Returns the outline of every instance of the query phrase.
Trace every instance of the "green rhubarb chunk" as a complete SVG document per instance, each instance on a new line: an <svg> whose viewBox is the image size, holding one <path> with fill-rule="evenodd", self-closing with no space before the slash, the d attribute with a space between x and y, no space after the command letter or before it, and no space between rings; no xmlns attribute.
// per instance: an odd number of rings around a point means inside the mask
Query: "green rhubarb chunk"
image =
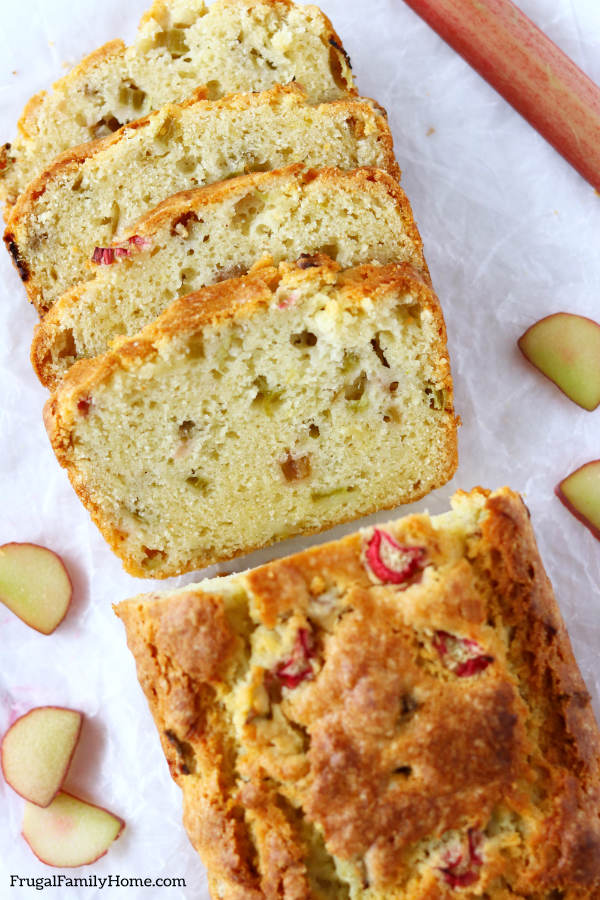
<svg viewBox="0 0 600 900"><path fill-rule="evenodd" d="M535 323L519 339L518 346L528 360L553 382L573 401L587 410L594 410L600 403L600 325L591 319L568 313L557 313Z"/></svg>

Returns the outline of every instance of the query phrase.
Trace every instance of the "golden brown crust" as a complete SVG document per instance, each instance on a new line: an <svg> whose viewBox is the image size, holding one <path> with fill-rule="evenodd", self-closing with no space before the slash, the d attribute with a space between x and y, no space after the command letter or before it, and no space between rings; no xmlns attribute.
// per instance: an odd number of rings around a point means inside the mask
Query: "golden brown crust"
<svg viewBox="0 0 600 900"><path fill-rule="evenodd" d="M44 423L58 461L67 471L71 484L112 549L122 560L126 570L135 576L162 578L206 567L214 562L213 556L198 555L173 567L167 562L149 572L124 550L122 533L95 499L71 458L72 430L76 421L78 403L88 397L116 371L134 368L157 355L161 343L177 336L196 334L207 326L216 326L227 321L251 317L259 306L268 306L281 278L292 276L299 282L339 281L341 301L349 306L358 306L365 296L376 300L394 290L411 292L423 306L431 311L440 340L437 364L437 377L445 398L445 416L440 425L446 456L443 469L445 478L451 477L458 463L452 382L446 342L445 324L438 299L428 285L425 275L408 264L365 265L340 273L340 266L322 255L314 258L319 264L306 269L303 264L282 263L277 268L260 265L247 276L218 283L175 301L161 316L134 337L116 339L113 350L98 358L80 360L71 367L57 390L51 395L44 407ZM365 514L422 498L432 487L414 487L409 496L396 497L387 504L375 503ZM302 529L305 534L316 533L350 518L324 516L318 528ZM222 559L243 555L261 547L249 545Z"/></svg>
<svg viewBox="0 0 600 900"><path fill-rule="evenodd" d="M249 898L308 898L336 896L342 882L331 867L329 892L315 893L310 868L326 872L325 860L345 861L359 897L375 900L449 900L453 897L537 900L596 900L600 895L600 735L550 586L541 563L525 507L518 496L505 487L493 493L479 489L458 499L473 510L464 538L425 516L412 516L385 527L401 544L426 547L428 566L421 580L406 588L375 582L364 553L374 529L271 563L236 577L219 597L207 586L210 606L220 603L232 633L244 638L244 647L217 678L192 684L196 718L204 710L202 739L187 731L187 753L195 770L172 772L184 792L187 832L208 866L215 897L238 897L239 871L261 873L248 883ZM139 635L149 622L175 616L180 604L203 606L202 585L181 592L123 602L114 609L124 621L141 682L161 734L171 723L170 696L161 686L182 661ZM273 687L282 669L280 643L286 631L309 630L314 646L307 678ZM472 641L488 655L485 667L458 675L435 642L439 635ZM268 705L257 708L242 685L270 684ZM453 863L452 841L476 847L469 865ZM245 591L246 620L234 611L230 591ZM337 604L327 625L318 617L332 596ZM310 850L317 828L326 841L320 855ZM198 636L196 652L212 654L212 640ZM251 839L245 860L240 859L240 833ZM229 740L227 760L215 750L216 741ZM270 639L275 662L264 661Z"/></svg>
<svg viewBox="0 0 600 900"><path fill-rule="evenodd" d="M568 635L538 551L525 504L506 492L499 492L486 500L490 515L482 523L482 543L478 563L494 574L502 601L502 617L508 625L518 624L518 633L511 649L511 663L520 680L525 698L530 708L545 715L545 726L539 734L545 758L555 778L557 769L571 773L559 776L563 793L559 803L554 804L544 823L546 833L541 842L537 877L542 886L566 878L582 884L600 879L600 830L598 826L600 807L600 736L591 705L591 700L576 663Z"/></svg>

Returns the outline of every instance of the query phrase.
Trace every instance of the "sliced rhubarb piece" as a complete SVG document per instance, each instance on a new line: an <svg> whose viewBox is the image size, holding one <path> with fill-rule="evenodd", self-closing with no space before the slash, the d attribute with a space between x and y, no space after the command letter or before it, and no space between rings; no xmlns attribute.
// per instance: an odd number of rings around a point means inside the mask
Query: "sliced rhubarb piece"
<svg viewBox="0 0 600 900"><path fill-rule="evenodd" d="M60 792L48 807L42 808L30 803L25 805L22 834L36 856L47 865L59 867L76 867L92 863L105 854L114 840L118 838L124 827L123 820L104 809L81 800L65 792Z"/></svg>
<svg viewBox="0 0 600 900"><path fill-rule="evenodd" d="M491 656L480 655L476 657L466 660L458 665L456 669L456 673L458 677L469 677L485 670L494 660Z"/></svg>
<svg viewBox="0 0 600 900"><path fill-rule="evenodd" d="M494 657L485 653L483 648L475 641L466 638L462 638L445 631L437 630L432 640L432 644L442 659L444 666L452 671L459 677L469 677L483 671L494 661Z"/></svg>
<svg viewBox="0 0 600 900"><path fill-rule="evenodd" d="M596 189L600 189L600 89L539 29L509 0L406 0L407 4L418 14L516 109Z"/></svg>
<svg viewBox="0 0 600 900"><path fill-rule="evenodd" d="M585 464L561 481L555 492L559 499L580 522L587 527L596 538L600 541L600 460L595 460Z"/></svg>
<svg viewBox="0 0 600 900"><path fill-rule="evenodd" d="M467 833L466 846L453 848L446 853L443 860L444 864L439 870L447 884L453 888L467 887L477 882L480 876L480 869L483 864L483 858L480 851L483 840L483 834L476 829L469 829Z"/></svg>
<svg viewBox="0 0 600 900"><path fill-rule="evenodd" d="M305 628L301 628L298 632L292 653L290 657L278 665L273 672L283 686L292 689L296 687L303 681L313 677L313 669L309 660L315 656L315 646L312 632Z"/></svg>
<svg viewBox="0 0 600 900"><path fill-rule="evenodd" d="M27 624L43 634L51 634L63 620L70 605L72 594L72 586L67 570L59 557L49 549L30 543L11 543L0 546L0 600L13 612Z"/></svg>
<svg viewBox="0 0 600 900"><path fill-rule="evenodd" d="M92 257L92 262L99 265L110 265L121 258L130 256L132 247L136 247L139 249L147 249L150 245L150 239L137 235L132 235L126 242L109 247L96 247L93 252Z"/></svg>
<svg viewBox="0 0 600 900"><path fill-rule="evenodd" d="M132 236L128 239L128 243L130 246L134 246L141 250L150 248L151 243L151 239L137 234Z"/></svg>
<svg viewBox="0 0 600 900"><path fill-rule="evenodd" d="M375 528L373 534L366 544L365 557L368 571L374 576L376 581L380 583L402 584L411 581L424 567L426 555L426 551L424 547L403 545L399 544L393 536L384 530Z"/></svg>
<svg viewBox="0 0 600 900"><path fill-rule="evenodd" d="M541 319L530 327L518 340L518 345L524 356L574 402L590 411L600 405L600 325L595 321L575 314L560 312Z"/></svg>
<svg viewBox="0 0 600 900"><path fill-rule="evenodd" d="M60 790L66 775L79 738L83 717L82 712L58 707L39 707L29 711L14 722L3 738L1 748L2 769L6 782L19 794L36 805L46 807Z"/></svg>
<svg viewBox="0 0 600 900"><path fill-rule="evenodd" d="M119 247L110 247L106 248L100 247L95 247L92 257L92 262L101 265L109 265L115 262L119 258L124 257L129 255L129 251L127 248Z"/></svg>

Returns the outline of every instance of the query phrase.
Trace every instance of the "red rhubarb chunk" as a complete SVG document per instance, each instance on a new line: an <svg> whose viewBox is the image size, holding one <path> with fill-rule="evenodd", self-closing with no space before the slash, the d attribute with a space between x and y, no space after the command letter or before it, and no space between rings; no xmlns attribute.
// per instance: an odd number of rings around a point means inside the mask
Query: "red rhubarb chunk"
<svg viewBox="0 0 600 900"><path fill-rule="evenodd" d="M426 549L422 547L400 545L392 535L380 529L376 529L367 544L365 555L368 566L376 579L382 583L401 584L409 581L423 569L426 555Z"/></svg>
<svg viewBox="0 0 600 900"><path fill-rule="evenodd" d="M149 239L138 235L132 235L125 243L111 247L95 247L92 257L92 262L101 265L110 265L120 258L127 257L131 254L131 247L136 247L141 250L149 247L151 243Z"/></svg>
<svg viewBox="0 0 600 900"><path fill-rule="evenodd" d="M290 688L295 688L303 681L313 677L313 670L309 661L315 654L314 639L312 634L308 629L300 628L291 656L276 667L275 674L283 686Z"/></svg>
<svg viewBox="0 0 600 900"><path fill-rule="evenodd" d="M464 874L455 874L449 869L441 869L444 878L449 885L454 888L461 887L466 887L475 883L479 878L479 873L474 871L465 872Z"/></svg>
<svg viewBox="0 0 600 900"><path fill-rule="evenodd" d="M466 638L462 638L445 631L437 630L432 640L432 645L442 658L444 665L459 677L469 677L483 671L494 661L493 657L484 653L482 648L476 641Z"/></svg>
<svg viewBox="0 0 600 900"><path fill-rule="evenodd" d="M79 400L77 404L77 409L80 415L84 417L88 415L92 402L91 397L87 396Z"/></svg>
<svg viewBox="0 0 600 900"><path fill-rule="evenodd" d="M475 829L469 829L467 837L469 849L464 852L448 852L444 860L445 865L439 869L446 883L453 888L467 887L477 882L480 876L479 870L483 864L483 859L479 850L484 836Z"/></svg>
<svg viewBox="0 0 600 900"><path fill-rule="evenodd" d="M485 670L493 661L493 657L489 656L479 656L465 661L458 666L455 673L460 677L469 677Z"/></svg>
<svg viewBox="0 0 600 900"><path fill-rule="evenodd" d="M150 239L139 235L133 235L128 239L128 243L141 249L148 249L151 243Z"/></svg>
<svg viewBox="0 0 600 900"><path fill-rule="evenodd" d="M478 866L483 865L483 859L479 851L483 843L484 838L482 832L472 827L468 832L469 853L472 863Z"/></svg>
<svg viewBox="0 0 600 900"><path fill-rule="evenodd" d="M442 631L436 631L432 642L434 647L441 657L446 655L448 651L447 639L451 637L448 632Z"/></svg>
<svg viewBox="0 0 600 900"><path fill-rule="evenodd" d="M101 265L109 265L114 263L120 257L128 256L129 252L126 248L120 247L108 248L96 247L92 256L92 262Z"/></svg>

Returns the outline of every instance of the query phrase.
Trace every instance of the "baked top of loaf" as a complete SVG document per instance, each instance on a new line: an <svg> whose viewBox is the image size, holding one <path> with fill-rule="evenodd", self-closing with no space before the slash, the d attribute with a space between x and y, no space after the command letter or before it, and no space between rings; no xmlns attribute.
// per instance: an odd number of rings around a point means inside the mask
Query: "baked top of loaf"
<svg viewBox="0 0 600 900"><path fill-rule="evenodd" d="M315 6L297 6L289 0L218 0L207 8L202 0L157 0L142 18L134 43L128 48L119 40L112 41L90 54L47 92L38 93L27 104L20 119L17 138L0 150L0 196L10 206L27 184L58 155L69 148L101 137L167 103L184 100L203 84L205 96L211 100L232 92L265 89L295 80L304 87L311 102L324 102L356 93L347 54L327 17Z"/></svg>
<svg viewBox="0 0 600 900"><path fill-rule="evenodd" d="M75 359L103 354L116 334L132 335L148 324L176 297L195 291L208 284L244 272L265 255L277 262L324 250L345 269L362 263L406 261L426 272L421 242L406 196L395 179L386 173L368 168L344 172L334 169L312 171L297 165L273 173L257 173L171 197L126 231L121 248L103 255L113 264L95 265L96 277L71 289L48 312L36 330L32 350L32 362L41 382L54 387Z"/></svg>
<svg viewBox="0 0 600 900"><path fill-rule="evenodd" d="M298 161L310 166L336 166L346 170L366 165L383 169L396 177L400 175L393 151L393 142L385 116L371 101L345 100L311 107L303 90L295 84L263 92L232 95L219 101L191 100L178 105L170 104L99 142L67 151L44 171L22 193L9 218L4 238L32 301L41 313L69 288L92 277L92 255L96 246L106 247L139 218L172 194L249 172L271 170Z"/></svg>
<svg viewBox="0 0 600 900"><path fill-rule="evenodd" d="M131 574L163 578L210 565L295 534L317 532L345 520L416 499L448 480L456 469L456 432L444 324L437 297L410 266L366 266L345 272L325 257L259 269L244 278L227 280L177 301L155 322L134 337L117 341L113 350L102 357L73 365L45 407L46 426L56 455L95 522Z"/></svg>
<svg viewBox="0 0 600 900"><path fill-rule="evenodd" d="M453 511L440 516L413 515L239 574L210 580L169 592L143 595L117 605L169 766L183 792L185 827L208 869L212 897L224 900L271 898L368 898L374 900L446 900L468 898L547 900L597 898L600 887L600 736L563 622L539 556L526 508L518 495L505 487L492 493L479 488L453 496Z"/></svg>

